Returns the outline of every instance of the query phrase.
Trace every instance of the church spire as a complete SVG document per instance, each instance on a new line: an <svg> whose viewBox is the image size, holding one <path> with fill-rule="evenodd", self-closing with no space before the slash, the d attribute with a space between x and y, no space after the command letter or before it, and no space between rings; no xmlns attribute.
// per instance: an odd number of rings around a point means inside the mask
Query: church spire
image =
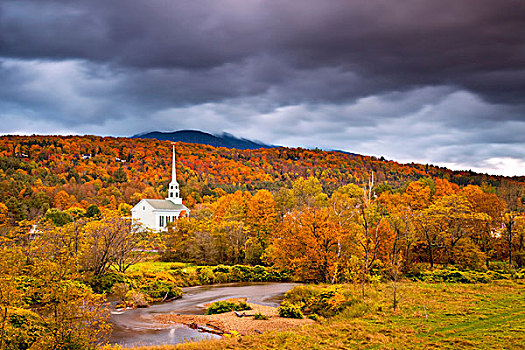
<svg viewBox="0 0 525 350"><path fill-rule="evenodd" d="M175 146L173 143L172 164L172 179L169 185L168 192L168 198L165 199L172 201L175 204L182 204L182 200L180 196L179 184L178 183L176 177L176 163Z"/></svg>
<svg viewBox="0 0 525 350"><path fill-rule="evenodd" d="M176 182L176 167L175 162L176 164L175 153L175 144L173 144L172 159L172 182Z"/></svg>

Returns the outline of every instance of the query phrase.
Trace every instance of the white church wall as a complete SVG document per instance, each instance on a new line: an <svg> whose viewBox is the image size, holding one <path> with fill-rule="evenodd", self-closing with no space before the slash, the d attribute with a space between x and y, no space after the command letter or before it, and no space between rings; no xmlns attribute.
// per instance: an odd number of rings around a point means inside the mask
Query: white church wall
<svg viewBox="0 0 525 350"><path fill-rule="evenodd" d="M178 218L180 214L180 211L171 211L173 210L166 211L156 210L155 213L155 224L156 230L166 230L167 228L167 223L172 222Z"/></svg>
<svg viewBox="0 0 525 350"><path fill-rule="evenodd" d="M153 228L155 227L155 216L153 212L153 209L146 201L142 200L132 209L132 218L138 221L146 227Z"/></svg>

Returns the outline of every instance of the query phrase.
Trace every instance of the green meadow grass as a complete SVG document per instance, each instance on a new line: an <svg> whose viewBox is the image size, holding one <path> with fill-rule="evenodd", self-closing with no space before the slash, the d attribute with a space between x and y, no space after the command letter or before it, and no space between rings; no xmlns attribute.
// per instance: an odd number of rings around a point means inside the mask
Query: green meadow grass
<svg viewBox="0 0 525 350"><path fill-rule="evenodd" d="M165 271L173 270L174 269L181 268L193 267L194 265L186 263L174 262L147 261L143 262L140 262L133 265L128 268L127 272L130 273L138 272L155 273Z"/></svg>

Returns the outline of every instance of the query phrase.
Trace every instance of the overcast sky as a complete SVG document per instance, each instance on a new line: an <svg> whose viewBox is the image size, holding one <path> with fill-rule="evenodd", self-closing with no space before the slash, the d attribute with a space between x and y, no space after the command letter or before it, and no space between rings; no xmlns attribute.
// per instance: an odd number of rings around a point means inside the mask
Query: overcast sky
<svg viewBox="0 0 525 350"><path fill-rule="evenodd" d="M525 175L525 0L299 0L124 0L0 1L0 134L87 134L125 136L147 131L201 130L213 133L228 132L238 136L273 144L343 150L405 162L419 162L507 175Z"/></svg>

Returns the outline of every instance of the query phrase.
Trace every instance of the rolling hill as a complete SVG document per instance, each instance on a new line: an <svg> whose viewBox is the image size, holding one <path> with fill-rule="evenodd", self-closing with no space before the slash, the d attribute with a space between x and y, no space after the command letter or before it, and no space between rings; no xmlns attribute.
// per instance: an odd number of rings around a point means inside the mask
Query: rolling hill
<svg viewBox="0 0 525 350"><path fill-rule="evenodd" d="M171 155L171 143L154 139L87 136L34 136L0 136L0 199L8 208L11 217L16 220L36 218L51 207L77 205L86 207L92 204L115 208L121 203L135 204L142 198L165 198L170 177ZM493 192L506 201L510 209L522 209L525 202L524 179L454 171L426 164L403 164L373 157L330 151L279 147L273 148L241 149L218 147L193 143L177 142L177 168L182 197L188 207L239 190L255 192L260 189L266 189L277 194L282 188L290 188L295 179L313 176L319 179L325 193L329 195L336 189L348 183L364 185L373 171L376 185L383 190L402 190L408 182L428 178L443 178L462 186L470 184L482 186L485 191Z"/></svg>
<svg viewBox="0 0 525 350"><path fill-rule="evenodd" d="M201 144L217 147L223 147L233 149L242 149L240 150L249 149L272 148L277 146L269 145L263 143L242 138L238 138L233 135L227 133L223 133L220 135L216 135L196 130L178 130L180 131L168 132L162 132L156 131L139 134L132 136L132 138L138 138L162 140L177 142L181 142Z"/></svg>

